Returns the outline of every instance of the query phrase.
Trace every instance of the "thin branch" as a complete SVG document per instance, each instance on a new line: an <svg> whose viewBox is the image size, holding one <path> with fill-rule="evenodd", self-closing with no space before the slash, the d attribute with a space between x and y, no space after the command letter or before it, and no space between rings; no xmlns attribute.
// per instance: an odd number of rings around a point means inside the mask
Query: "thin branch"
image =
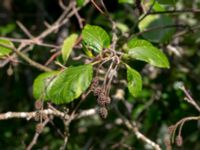
<svg viewBox="0 0 200 150"><path fill-rule="evenodd" d="M174 125L170 126L172 127L171 137L172 135L172 143L174 143L175 136L176 130L177 129L180 124L181 126L180 125L181 128L179 132L179 136L181 133L182 128L186 121L187 122L193 120L200 120L200 116L189 116L191 117L186 117L180 120Z"/></svg>
<svg viewBox="0 0 200 150"><path fill-rule="evenodd" d="M65 150L68 142L69 136L70 135L66 135L64 139L64 142L61 148L59 149L61 150Z"/></svg>
<svg viewBox="0 0 200 150"><path fill-rule="evenodd" d="M182 86L180 89L184 92L186 96L185 100L192 105L200 112L200 107L199 106L189 93L186 89L185 86Z"/></svg>
<svg viewBox="0 0 200 150"><path fill-rule="evenodd" d="M45 66L47 66L55 59L57 59L55 58L61 54L61 51L58 51L56 52L46 61Z"/></svg>
<svg viewBox="0 0 200 150"><path fill-rule="evenodd" d="M34 66L34 67L44 71L48 71L46 72L51 71L53 71L51 69L40 64L35 61L34 61L27 56L23 53L15 49L12 50L19 56L29 63L30 65Z"/></svg>
<svg viewBox="0 0 200 150"><path fill-rule="evenodd" d="M16 21L17 24L26 35L31 39L35 38L34 37L28 30L20 21Z"/></svg>
<svg viewBox="0 0 200 150"><path fill-rule="evenodd" d="M63 10L67 9L67 8L64 3L63 0L59 0L59 5Z"/></svg>
<svg viewBox="0 0 200 150"><path fill-rule="evenodd" d="M200 13L200 9L187 9L185 10L174 10L160 11L150 12L148 13L152 15L157 14L168 14L181 13Z"/></svg>
<svg viewBox="0 0 200 150"><path fill-rule="evenodd" d="M141 0L135 0L135 4L137 9L138 9L140 15L142 15L144 11L143 9Z"/></svg>
<svg viewBox="0 0 200 150"><path fill-rule="evenodd" d="M151 140L138 130L138 128L131 123L129 123L131 122L123 117L123 119L119 118L117 120L118 124L123 124L136 135L137 139L139 139L151 146L156 150L161 150L160 146L153 141Z"/></svg>
<svg viewBox="0 0 200 150"><path fill-rule="evenodd" d="M26 150L31 150L34 145L36 144L40 134L39 132L36 132L31 142L27 147ZM46 119L42 124L42 129L39 129L42 131L46 125L49 121L49 119Z"/></svg>
<svg viewBox="0 0 200 150"><path fill-rule="evenodd" d="M135 124L137 123L133 122L132 122L125 117L119 110L118 107L117 108L115 104L115 109L117 113L120 117L117 122L120 124L123 124L136 135L136 137L146 143L151 146L156 150L161 150L160 146L153 141L151 140L139 131L136 125Z"/></svg>
<svg viewBox="0 0 200 150"><path fill-rule="evenodd" d="M93 1L95 0L91 0L92 3L95 7L101 14L105 15L105 12Z"/></svg>
<svg viewBox="0 0 200 150"><path fill-rule="evenodd" d="M171 28L188 28L188 26L186 25L177 24L174 24L170 25L163 25L150 28L143 31L137 33L130 37L132 38L134 36L139 36L145 33L147 33L153 31L164 29Z"/></svg>
<svg viewBox="0 0 200 150"><path fill-rule="evenodd" d="M146 13L137 21L136 25L140 22L147 17L153 8L153 7L155 4L156 0L153 0L153 1L150 7Z"/></svg>
<svg viewBox="0 0 200 150"><path fill-rule="evenodd" d="M80 10L80 8L77 8L75 12L75 10L73 10L69 13L68 14L68 10L65 10L63 13L51 27L43 32L38 36L37 37L37 38L42 39L51 33L59 28L69 20L69 18L76 14L76 12ZM72 8L74 4L72 3L71 2L69 7L70 9ZM90 0L86 0L85 4L87 4L89 1Z"/></svg>
<svg viewBox="0 0 200 150"><path fill-rule="evenodd" d="M46 47L53 48L57 49L61 47L53 44L46 43L39 41L31 39L18 39L6 37L1 37L2 39L6 39L12 41L12 42L21 43L26 43L26 45L30 45L33 44Z"/></svg>
<svg viewBox="0 0 200 150"><path fill-rule="evenodd" d="M110 48L114 50L115 53L116 44L118 40L117 31L117 26L114 20L113 20L106 7L106 5L105 5L103 0L100 0L102 7L104 8L105 14L108 18L112 25L112 43L110 47L112 47Z"/></svg>
<svg viewBox="0 0 200 150"><path fill-rule="evenodd" d="M124 123L126 126L128 128L135 134L137 138L152 146L155 150L161 150L160 146L148 138L143 134L139 131L137 127L133 127L130 123L130 122L126 120Z"/></svg>
<svg viewBox="0 0 200 150"><path fill-rule="evenodd" d="M8 48L12 50L19 56L25 60L27 62L34 67L44 71L51 71L51 69L47 67L42 65L31 59L23 53L18 50L14 47L8 46L0 43L1 46Z"/></svg>
<svg viewBox="0 0 200 150"><path fill-rule="evenodd" d="M77 10L76 5L73 5L72 9L75 11L75 15L78 21L79 25L82 30L83 26L83 20Z"/></svg>

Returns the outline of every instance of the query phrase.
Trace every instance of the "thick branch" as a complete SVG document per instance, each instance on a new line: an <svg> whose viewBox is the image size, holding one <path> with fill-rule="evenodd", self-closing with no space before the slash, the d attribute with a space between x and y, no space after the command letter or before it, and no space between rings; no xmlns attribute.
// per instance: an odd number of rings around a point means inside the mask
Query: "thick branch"
<svg viewBox="0 0 200 150"><path fill-rule="evenodd" d="M27 112L9 112L0 114L0 120L4 120L16 118L20 118L24 119L22 118L29 120L33 118L37 115L38 112L43 114L50 115L58 116L59 117L69 117L64 115L66 114L64 114L64 113L57 110L57 111L50 109L46 109L44 110L39 111Z"/></svg>
<svg viewBox="0 0 200 150"><path fill-rule="evenodd" d="M65 113L58 110L52 109L45 109L40 111L26 112L11 112L1 113L0 116L0 120L4 120L16 118L26 119L29 120L33 118L37 115L38 112L42 114L51 115L59 117L66 119L69 119L69 115ZM80 112L80 113L76 115L74 119L78 119L83 117L90 116L96 114L96 110L94 109L87 109L89 110L84 110Z"/></svg>

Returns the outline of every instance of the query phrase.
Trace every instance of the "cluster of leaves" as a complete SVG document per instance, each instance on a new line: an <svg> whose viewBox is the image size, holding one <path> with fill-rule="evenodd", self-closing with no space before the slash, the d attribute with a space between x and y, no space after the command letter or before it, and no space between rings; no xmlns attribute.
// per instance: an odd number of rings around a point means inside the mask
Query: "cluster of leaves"
<svg viewBox="0 0 200 150"><path fill-rule="evenodd" d="M184 13L176 15L160 14L151 14L138 16L129 12L130 8L136 8L133 0L119 0L112 3L113 8L106 4L109 11L116 24L117 30L117 36L135 36L132 38L119 40L115 49L116 55L119 59L119 68L123 70L117 71L120 81L122 76L127 82L127 90L124 88L126 102L132 108L130 114L131 119L140 121L142 125L141 128L145 134L153 140L162 139L165 131L166 125L172 124L189 112L193 113L193 109L181 102L183 95L176 87L177 81L182 81L195 93L195 97L199 97L199 87L196 83L200 83L198 77L200 64L198 60L199 52L197 51L199 40L199 30L193 33L183 29L187 33L180 37L172 36L180 30L172 26L181 23L197 26L199 18L198 15L187 15ZM31 84L28 86L33 86L33 95L35 100L41 100L48 101L54 104L69 104L80 97L85 92L89 90L97 68L97 64L101 64L105 57L109 58L114 57L108 51L113 51L112 46L113 42L111 36L110 29L110 23L93 7L83 5L85 0L77 0L77 5L82 8L81 15L86 18L88 24L84 26L80 34L76 22L71 21L72 25L69 25L70 33L64 41L60 50L61 54L61 59L62 68L47 72L41 73L33 71L31 67L22 65L16 66L10 66L14 68L15 76L7 80L6 73L7 67L4 67L0 73L1 83L0 92L5 93L9 92L11 96L3 96L0 110L6 111L7 109L24 110L32 110L31 104L27 104L27 97L23 96L23 93L28 93L28 89L24 84L24 77L31 78ZM97 133L105 145L111 145L110 141L118 141L125 139L124 143L132 144L139 149L143 149L142 144L134 141L136 140L131 135L126 138L126 133L124 129L119 127L114 127L108 131L103 125L107 122L102 123L94 117L81 120L76 122L70 131L73 136L79 134L79 137L69 139L68 149L78 149L87 141L88 137L93 137L92 132ZM183 8L187 9L193 7L191 3L181 0L158 0L142 1L142 5L146 13L153 3L152 12L172 10L177 7ZM13 53L10 47L14 47L14 43L4 38L0 38L0 61L9 58ZM189 137L183 142L195 144L198 148L198 142L199 137L196 131L196 124L190 124L184 128L188 130L182 135ZM1 36L19 36L24 38L21 32L17 30L12 35L14 22L5 26L1 24L0 29ZM45 61L46 57L42 56L49 56L49 51L43 51L39 47L35 47L27 54L39 61ZM75 63L70 59L77 50L75 45L81 45L84 55L89 61ZM12 137L14 128L7 125L2 125L2 137L10 137L10 141L14 141ZM171 68L164 73L154 68L144 66L140 61L145 62L153 66L161 68ZM123 108L123 103L119 102L119 109L125 116L128 110ZM56 142L52 143L52 148L62 144L62 140L56 138ZM94 107L92 101L87 101L83 108ZM178 48L174 51L168 51L166 44ZM27 24L35 24L32 19L25 18ZM112 122L115 117L111 110L109 121ZM170 58L170 66L168 60L163 51L167 53ZM120 88L114 82L112 89ZM80 134L83 126L86 134ZM18 133L23 134L25 129L20 129ZM199 8L199 2L194 2L195 6ZM3 87L11 87L7 90L3 90ZM44 135L48 134L49 130L45 130ZM180 49L180 56L176 56L176 51L179 55L179 47ZM153 106L151 99L159 100L153 102ZM55 141L55 137L48 137ZM6 99L14 99L10 102ZM19 103L17 99L23 99ZM44 141L49 142L47 137ZM26 139L27 134L22 138ZM50 37L48 42L52 42ZM29 95L28 99L33 98ZM104 3L110 3L109 0ZM98 57L102 58L96 61ZM10 129L5 131L6 127ZM87 129L90 127L91 132ZM26 10L25 3L23 5ZM56 36L52 36L54 40ZM126 73L122 72L126 69ZM68 107L72 105L64 105ZM18 124L19 129L21 124Z"/></svg>
<svg viewBox="0 0 200 150"><path fill-rule="evenodd" d="M34 95L36 99L40 99L49 100L55 104L59 104L68 103L79 97L90 85L92 80L93 73L93 69L92 64L85 64L87 65L76 66L74 67L72 66L61 71L55 71L44 73L40 75L35 79L34 86ZM166 57L160 50L155 47L149 42L145 40L137 39L131 39L125 46L125 53L122 57L140 60L146 62L150 64L158 67L169 68L169 63ZM110 39L108 34L102 28L98 26L86 25L83 30L82 33L83 46L85 50L88 53L92 54L91 50L101 55L103 49L110 46ZM128 88L130 92L133 96L137 96L142 89L142 82L141 75L127 64L125 64L127 69ZM77 34L73 34L67 38L64 42L62 49L62 53L63 61L66 62L69 56L75 42L76 42Z"/></svg>

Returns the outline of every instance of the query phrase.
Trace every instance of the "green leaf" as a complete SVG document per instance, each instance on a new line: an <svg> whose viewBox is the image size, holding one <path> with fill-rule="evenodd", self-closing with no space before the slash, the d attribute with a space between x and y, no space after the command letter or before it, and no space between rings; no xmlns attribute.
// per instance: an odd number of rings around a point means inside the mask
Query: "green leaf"
<svg viewBox="0 0 200 150"><path fill-rule="evenodd" d="M83 50L88 57L93 58L94 56L91 50L88 49L86 44L83 42L82 43Z"/></svg>
<svg viewBox="0 0 200 150"><path fill-rule="evenodd" d="M80 7L84 6L85 0L76 0L77 5Z"/></svg>
<svg viewBox="0 0 200 150"><path fill-rule="evenodd" d="M62 57L65 64L66 62L67 61L69 56L71 53L73 47L75 43L78 36L77 34L73 34L71 35L67 38L65 39L61 50L62 54Z"/></svg>
<svg viewBox="0 0 200 150"><path fill-rule="evenodd" d="M12 51L10 48L6 48L6 47L0 45L0 57L2 57L10 54ZM9 40L0 38L0 44L5 45L10 47L14 47L14 44Z"/></svg>
<svg viewBox="0 0 200 150"><path fill-rule="evenodd" d="M175 5L177 1L178 0L158 0L157 2L161 4Z"/></svg>
<svg viewBox="0 0 200 150"><path fill-rule="evenodd" d="M83 42L87 48L91 49L98 53L101 53L102 49L108 47L110 44L110 38L106 31L100 27L98 26L90 25L86 25L83 30L82 32L82 36Z"/></svg>
<svg viewBox="0 0 200 150"><path fill-rule="evenodd" d="M58 104L68 103L79 97L89 86L92 80L93 72L92 65L90 64L86 64L88 65L83 65L74 67L70 67L65 70L62 72L54 79L52 81L49 85L47 89L47 95L48 97L53 103Z"/></svg>
<svg viewBox="0 0 200 150"><path fill-rule="evenodd" d="M129 57L139 60L144 61L148 63L157 67L165 68L169 68L169 62L167 58L163 52L155 47L149 42L144 40L138 39L131 39L128 43L128 50L127 52Z"/></svg>
<svg viewBox="0 0 200 150"><path fill-rule="evenodd" d="M116 22L116 26L122 33L127 32L128 32L129 28L127 25L121 22Z"/></svg>
<svg viewBox="0 0 200 150"><path fill-rule="evenodd" d="M145 40L134 38L130 40L129 40L127 44L128 48L129 49L137 47L146 46L153 46L151 43Z"/></svg>
<svg viewBox="0 0 200 150"><path fill-rule="evenodd" d="M49 84L52 80L59 72L60 71L53 71L51 72L46 72L41 74L34 80L33 89L33 97L34 95L35 99L39 99L46 100L48 99L46 95L46 90Z"/></svg>
<svg viewBox="0 0 200 150"><path fill-rule="evenodd" d="M165 8L161 5L159 5L161 4L156 1L154 2L154 0L149 0L151 1L147 2L147 4L149 8L152 7L153 2L154 3L153 8L154 11L165 11Z"/></svg>
<svg viewBox="0 0 200 150"><path fill-rule="evenodd" d="M163 43L170 40L171 39L173 34L175 30L176 29L172 28L166 27L174 24L173 20L169 17L165 15L149 15L139 23L139 28L141 32L148 30L152 30L143 34L142 35L144 38L149 40L150 41L159 43ZM155 29L153 30L151 29Z"/></svg>
<svg viewBox="0 0 200 150"><path fill-rule="evenodd" d="M132 0L118 0L118 3L126 3L133 4L135 2Z"/></svg>
<svg viewBox="0 0 200 150"><path fill-rule="evenodd" d="M142 91L142 79L140 73L135 70L126 64L127 70L127 74L128 88L129 92L135 97L139 95L138 94Z"/></svg>
<svg viewBox="0 0 200 150"><path fill-rule="evenodd" d="M4 26L0 26L0 35L3 36L4 36L14 31L16 27L17 26L13 23L10 23Z"/></svg>

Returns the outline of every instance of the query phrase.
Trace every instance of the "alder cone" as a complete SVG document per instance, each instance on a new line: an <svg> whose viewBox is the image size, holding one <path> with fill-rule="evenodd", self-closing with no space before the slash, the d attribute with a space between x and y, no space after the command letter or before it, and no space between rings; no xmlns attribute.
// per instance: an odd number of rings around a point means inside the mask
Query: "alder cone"
<svg viewBox="0 0 200 150"><path fill-rule="evenodd" d="M99 114L102 119L103 119L107 118L108 114L108 111L106 107L100 107L99 110Z"/></svg>
<svg viewBox="0 0 200 150"><path fill-rule="evenodd" d="M94 96L97 96L101 94L102 93L102 89L99 87L97 87L93 89Z"/></svg>
<svg viewBox="0 0 200 150"><path fill-rule="evenodd" d="M176 138L176 142L177 146L182 146L183 142L182 136L178 135Z"/></svg>
<svg viewBox="0 0 200 150"><path fill-rule="evenodd" d="M34 104L35 108L36 109L38 110L41 109L43 105L42 101L38 100L37 101L36 100Z"/></svg>
<svg viewBox="0 0 200 150"><path fill-rule="evenodd" d="M36 131L35 129L36 133L40 133L38 134L42 133L43 128L43 124L42 123L38 123L36 126Z"/></svg>
<svg viewBox="0 0 200 150"><path fill-rule="evenodd" d="M105 98L103 99L99 97L97 99L97 104L100 106L105 106L106 102L106 99Z"/></svg>

